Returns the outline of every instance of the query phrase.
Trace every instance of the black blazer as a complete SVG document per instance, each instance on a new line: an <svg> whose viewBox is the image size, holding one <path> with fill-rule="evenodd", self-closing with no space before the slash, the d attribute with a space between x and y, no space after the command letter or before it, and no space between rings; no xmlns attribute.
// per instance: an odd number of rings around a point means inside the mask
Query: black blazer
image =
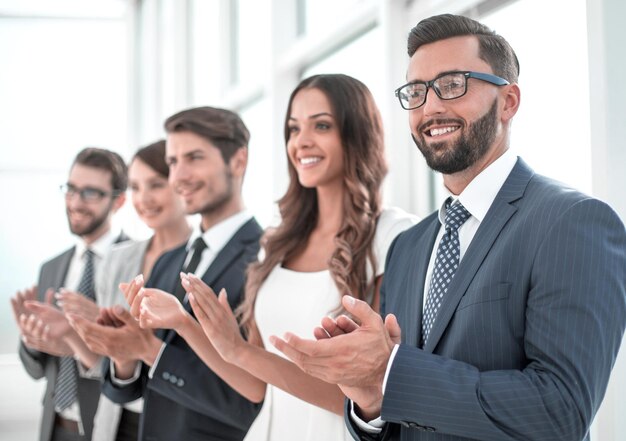
<svg viewBox="0 0 626 441"><path fill-rule="evenodd" d="M444 298L425 347L419 349L424 284L429 260L440 224L435 213L397 237L389 252L381 294L381 314L394 313L402 329L402 341L389 371L382 407L382 419L388 422L382 437L372 437L363 433L348 419L353 436L363 439L462 441L467 440L498 441L529 440L589 440L589 426L602 400L626 325L626 231L618 216L605 204L534 173L522 160L518 160L479 227L461 262Z"/></svg>
<svg viewBox="0 0 626 441"><path fill-rule="evenodd" d="M43 408L40 430L40 441L46 441L51 440L56 413L54 407L54 393L58 372L58 357L27 348L24 344L20 343L19 348L19 356L28 374L35 379L46 377L46 389L42 400ZM75 246L42 264L38 281L38 297L39 301L45 301L45 293L50 288L57 290L64 285L71 260L75 252ZM86 437L90 440L93 427L93 420L98 404L100 393L100 382L96 379L85 378L77 375L77 391L83 429ZM128 236L123 233L116 239L116 243L128 240Z"/></svg>
<svg viewBox="0 0 626 441"><path fill-rule="evenodd" d="M247 400L229 386L209 368L203 362L179 335L171 330L158 330L157 335L167 344L156 366L152 379L148 377L149 367L144 365L139 379L128 386L120 387L112 383L107 361L105 365L103 392L115 402L124 403L144 396L144 409L140 423L139 440L151 441L156 440L242 440L262 406ZM262 230L255 219L251 219L240 228L217 256L202 278L216 293L225 287L231 308L236 308L243 298L246 267L257 258ZM173 292L180 282L179 275L187 253L184 245L161 256L155 264L146 286ZM190 307L187 303L186 308L191 312Z"/></svg>

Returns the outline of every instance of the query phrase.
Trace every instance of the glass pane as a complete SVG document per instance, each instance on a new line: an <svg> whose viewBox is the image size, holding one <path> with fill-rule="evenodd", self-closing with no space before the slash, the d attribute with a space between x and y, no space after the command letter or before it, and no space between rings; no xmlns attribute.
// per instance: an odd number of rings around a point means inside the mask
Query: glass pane
<svg viewBox="0 0 626 441"><path fill-rule="evenodd" d="M87 145L123 150L127 139L127 71L125 22L121 20L6 19L0 21L0 58L4 67L0 72L0 94L2 101L0 108L0 131L3 135L0 169L48 169L65 170L76 152Z"/></svg>
<svg viewBox="0 0 626 441"><path fill-rule="evenodd" d="M303 72L302 79L315 74L328 73L342 73L353 77L363 82L371 91L377 103L390 99L390 94L384 85L384 75L382 63L372 63L372 60L383 59L383 48L381 30L376 27L317 63L310 66ZM363 54L369 54L365 58Z"/></svg>
<svg viewBox="0 0 626 441"><path fill-rule="evenodd" d="M32 15L39 16L62 17L79 17L122 18L125 12L128 2L124 0L56 0L52 1L48 0L0 0L0 12L4 14L25 16Z"/></svg>
<svg viewBox="0 0 626 441"><path fill-rule="evenodd" d="M192 100L192 105L203 105L214 102L221 95L219 70L215 68L215 62L220 56L220 30L219 21L220 13L219 2L200 0L193 0L191 4L191 38L192 44L190 49L192 54L191 58Z"/></svg>
<svg viewBox="0 0 626 441"><path fill-rule="evenodd" d="M271 10L269 0L238 0L237 5L238 21L236 25L236 38L237 56L235 70L235 75L232 79L235 84L250 83L257 83L268 74L270 66L271 35L269 25L271 21Z"/></svg>
<svg viewBox="0 0 626 441"><path fill-rule="evenodd" d="M480 19L486 24L504 36L510 43L516 52L521 64L519 82L522 94L521 105L518 113L513 120L511 146L536 171L564 182L587 193L591 193L591 161L586 13L586 5L584 0L557 0L541 3L542 13L537 15L537 4L530 0L520 0ZM548 38L544 32L529 32L528 23L533 23L533 29L553 29ZM557 29L553 18L563 14L567 10L567 20L559 20Z"/></svg>
<svg viewBox="0 0 626 441"><path fill-rule="evenodd" d="M243 187L243 195L245 204L263 227L274 224L277 209L274 203L281 195L275 196L273 188L274 173L286 173L286 169L282 170L276 170L276 164L284 162L274 161L273 156L274 149L271 143L271 122L267 116L271 114L270 101L266 98L262 98L239 113L251 134L247 169Z"/></svg>
<svg viewBox="0 0 626 441"><path fill-rule="evenodd" d="M305 32L310 35L323 31L338 25L348 15L361 8L374 2L371 0L344 0L340 1L334 0L306 0L305 5Z"/></svg>

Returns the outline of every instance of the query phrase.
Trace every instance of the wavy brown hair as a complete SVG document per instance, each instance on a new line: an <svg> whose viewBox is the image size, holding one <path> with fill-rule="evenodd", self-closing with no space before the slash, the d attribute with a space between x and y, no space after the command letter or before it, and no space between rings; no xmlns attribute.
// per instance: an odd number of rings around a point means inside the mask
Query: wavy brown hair
<svg viewBox="0 0 626 441"><path fill-rule="evenodd" d="M369 90L362 82L342 74L314 75L302 81L291 94L285 118L284 135L286 145L290 135L288 123L294 98L302 89L317 89L324 93L331 105L335 121L338 126L343 149L344 168L343 175L344 192L343 201L344 218L335 239L335 248L328 263L330 273L339 290L340 295L349 294L357 298L371 300L374 288L376 263L372 247L377 222L381 209L381 184L387 172L387 167L384 155L384 140L382 123L379 111ZM287 192L278 202L282 222L277 228L265 234L260 241L266 255L262 261L251 265L248 270L245 299L238 309L242 326L249 335L255 327L254 307L259 289L274 267L295 256L305 248L309 236L318 222L318 205L316 188L304 188L299 182L297 172L291 162L287 161L290 180ZM340 298L338 298L336 313L340 311Z"/></svg>

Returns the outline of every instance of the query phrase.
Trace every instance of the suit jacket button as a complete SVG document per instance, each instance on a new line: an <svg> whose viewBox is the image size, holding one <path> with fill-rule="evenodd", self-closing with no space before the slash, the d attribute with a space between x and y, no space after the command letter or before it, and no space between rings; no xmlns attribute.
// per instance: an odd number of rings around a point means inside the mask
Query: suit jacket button
<svg viewBox="0 0 626 441"><path fill-rule="evenodd" d="M179 378L176 384L178 385L176 386L183 387L185 383L183 379L181 378Z"/></svg>
<svg viewBox="0 0 626 441"><path fill-rule="evenodd" d="M176 383L178 379L175 375L171 375L169 379L170 382L174 384L176 384Z"/></svg>
<svg viewBox="0 0 626 441"><path fill-rule="evenodd" d="M170 373L168 372L163 372L162 374L162 378L167 381L170 377Z"/></svg>

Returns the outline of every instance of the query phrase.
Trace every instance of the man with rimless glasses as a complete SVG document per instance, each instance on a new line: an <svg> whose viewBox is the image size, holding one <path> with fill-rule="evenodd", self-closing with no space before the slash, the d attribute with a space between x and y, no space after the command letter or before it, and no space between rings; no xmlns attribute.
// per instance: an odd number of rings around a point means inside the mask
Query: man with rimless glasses
<svg viewBox="0 0 626 441"><path fill-rule="evenodd" d="M352 317L324 318L314 333L318 340L306 340L290 334L276 340L276 346L308 373L340 386L348 397L345 415L348 427L356 440L589 440L589 428L603 398L626 325L626 230L616 213L604 203L537 174L509 150L510 126L520 104L519 63L507 40L470 18L448 14L426 18L411 30L408 41L409 64L406 84L395 90L401 106L407 110L412 138L431 168L441 173L449 195L434 214L398 236L388 252L380 303L381 318L365 303L346 295L342 303Z"/></svg>
<svg viewBox="0 0 626 441"><path fill-rule="evenodd" d="M117 153L97 148L87 148L78 153L71 167L67 183L61 186L70 230L77 238L75 245L42 265L38 285L17 293L11 300L15 319L20 329L22 341L19 348L19 355L28 374L35 379L46 378L47 384L43 400L44 412L41 420L40 441L90 440L95 412L100 394L100 382L96 374L85 368L80 360L97 356L89 351L69 325L64 315L55 305L54 294L61 288L77 292L95 301L95 276L104 256L114 243L128 239L123 233L113 232L111 226L113 214L124 204L127 181L127 170L124 161Z"/></svg>

